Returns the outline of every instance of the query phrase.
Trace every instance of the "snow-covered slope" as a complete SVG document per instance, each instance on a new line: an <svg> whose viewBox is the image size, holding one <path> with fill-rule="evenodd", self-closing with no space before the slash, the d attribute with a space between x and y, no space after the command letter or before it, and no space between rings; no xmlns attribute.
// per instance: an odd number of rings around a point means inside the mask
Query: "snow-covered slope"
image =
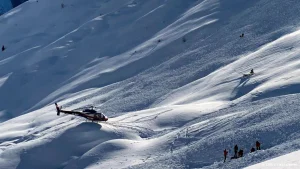
<svg viewBox="0 0 300 169"><path fill-rule="evenodd" d="M266 161L262 163L251 166L246 168L247 169L263 169L272 168L277 169L275 168L286 169L295 168L299 168L300 164L299 165L298 155L300 155L298 151L292 153L278 157L271 160Z"/></svg>
<svg viewBox="0 0 300 169"><path fill-rule="evenodd" d="M300 10L300 2L292 0L283 1L277 0L200 0L196 1L168 0L88 0L64 0L64 7L59 0L39 0L26 2L0 17L0 41L7 49L1 53L0 69L0 116L0 168L64 168L68 169L81 168L240 168L252 165L299 149L299 97L300 31L298 27L300 20L297 14ZM53 102L58 102L66 109L73 109L93 105L110 117L108 122L99 124L88 122L81 118L70 116L56 116ZM222 157L224 148L231 150L236 143L245 150L245 157L224 163ZM261 141L263 150L248 154L257 139ZM243 77L243 73L248 73L253 67L255 74L250 77ZM246 34L243 38L239 37L242 33Z"/></svg>

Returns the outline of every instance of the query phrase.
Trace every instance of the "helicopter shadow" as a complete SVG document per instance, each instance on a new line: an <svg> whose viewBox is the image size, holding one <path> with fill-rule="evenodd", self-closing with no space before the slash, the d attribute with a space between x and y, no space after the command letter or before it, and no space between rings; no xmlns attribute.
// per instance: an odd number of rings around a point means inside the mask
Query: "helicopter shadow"
<svg viewBox="0 0 300 169"><path fill-rule="evenodd" d="M246 84L251 80L251 77L241 77L239 78L240 80L237 86L233 89L232 94L233 97L230 99L231 101L239 98L250 92L260 84L254 83L250 84Z"/></svg>
<svg viewBox="0 0 300 169"><path fill-rule="evenodd" d="M70 128L66 130L60 135L55 137L51 136L47 139L51 140L50 142L36 145L30 149L25 152L21 153L20 158L20 162L16 168L18 169L31 168L42 168L44 169L59 168L59 164L63 164L66 160L67 162L71 156L80 156L94 146L112 138L105 132L101 130L102 126L101 124L88 122L83 122L75 126ZM53 162L53 158L48 157L55 157L55 162ZM44 153L47 152L47 155Z"/></svg>

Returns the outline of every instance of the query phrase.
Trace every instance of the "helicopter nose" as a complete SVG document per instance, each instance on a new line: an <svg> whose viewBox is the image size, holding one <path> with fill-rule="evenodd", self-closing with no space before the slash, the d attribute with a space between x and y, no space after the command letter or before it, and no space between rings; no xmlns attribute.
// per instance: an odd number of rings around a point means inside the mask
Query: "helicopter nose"
<svg viewBox="0 0 300 169"><path fill-rule="evenodd" d="M105 121L109 120L107 119L109 118L105 117Z"/></svg>

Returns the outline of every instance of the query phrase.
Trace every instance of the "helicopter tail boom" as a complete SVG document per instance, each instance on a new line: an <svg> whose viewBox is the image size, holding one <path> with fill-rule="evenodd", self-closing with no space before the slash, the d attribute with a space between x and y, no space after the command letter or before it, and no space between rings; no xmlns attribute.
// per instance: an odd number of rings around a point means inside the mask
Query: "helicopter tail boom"
<svg viewBox="0 0 300 169"><path fill-rule="evenodd" d="M57 116L61 115L60 114L60 109L57 104L56 102L55 104L57 112Z"/></svg>

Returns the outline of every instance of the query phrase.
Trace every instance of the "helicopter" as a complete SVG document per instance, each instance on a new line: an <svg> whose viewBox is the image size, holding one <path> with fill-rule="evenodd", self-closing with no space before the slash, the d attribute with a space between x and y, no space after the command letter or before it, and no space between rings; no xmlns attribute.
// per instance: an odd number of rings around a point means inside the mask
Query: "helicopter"
<svg viewBox="0 0 300 169"><path fill-rule="evenodd" d="M94 107L85 109L82 111L65 110L63 110L61 106L60 108L56 102L55 104L57 112L57 116L59 116L61 112L62 113L69 114L77 116L83 117L87 119L92 121L92 122L96 121L94 122L106 121L108 120L108 116L107 118L103 113L99 113L95 110L92 108Z"/></svg>

